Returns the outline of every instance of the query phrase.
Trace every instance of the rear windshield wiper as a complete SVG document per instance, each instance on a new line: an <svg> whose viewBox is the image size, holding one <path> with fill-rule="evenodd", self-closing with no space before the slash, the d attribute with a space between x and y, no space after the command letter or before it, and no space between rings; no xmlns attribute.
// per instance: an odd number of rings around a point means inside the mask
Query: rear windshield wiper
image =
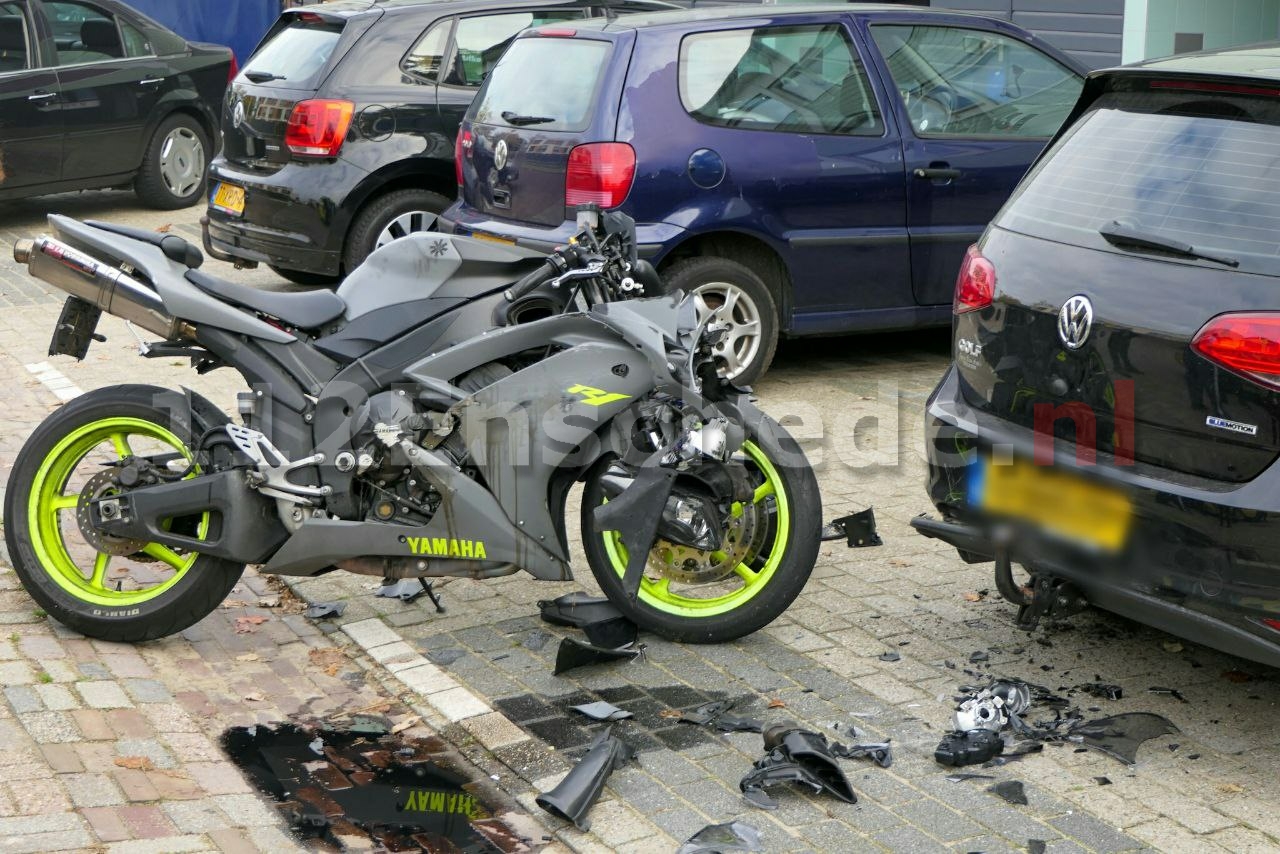
<svg viewBox="0 0 1280 854"><path fill-rule="evenodd" d="M557 121L556 117L551 117L527 115L518 114L512 111L504 111L501 115L502 119L509 124L516 126L524 126L549 123Z"/></svg>
<svg viewBox="0 0 1280 854"><path fill-rule="evenodd" d="M1099 230L1099 234L1110 243L1118 247L1128 247L1166 252L1182 257L1213 262L1234 268L1239 266L1239 260L1233 257L1197 249L1191 245L1171 238L1144 231L1130 224L1115 220L1102 226Z"/></svg>
<svg viewBox="0 0 1280 854"><path fill-rule="evenodd" d="M287 79L285 76L265 71L245 71L244 76L251 81L258 84L279 80L283 80Z"/></svg>

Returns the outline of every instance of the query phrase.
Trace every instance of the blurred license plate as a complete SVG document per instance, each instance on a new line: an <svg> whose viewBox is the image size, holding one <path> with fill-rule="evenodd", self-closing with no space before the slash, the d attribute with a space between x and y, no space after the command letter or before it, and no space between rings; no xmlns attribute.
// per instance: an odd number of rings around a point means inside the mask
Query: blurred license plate
<svg viewBox="0 0 1280 854"><path fill-rule="evenodd" d="M1090 482L1070 473L1020 460L1007 464L993 464L989 458L981 458L973 473L976 477L970 485L970 502L993 515L1031 522L1045 530L1080 543L1109 551L1119 551L1125 543L1132 519L1132 506L1129 498L1123 491Z"/></svg>
<svg viewBox="0 0 1280 854"><path fill-rule="evenodd" d="M238 216L242 215L245 205L245 189L235 185L219 182L215 188L210 202L211 206L226 213Z"/></svg>
<svg viewBox="0 0 1280 854"><path fill-rule="evenodd" d="M471 231L470 236L476 239L496 243L515 246L517 241L511 239L497 236L479 231Z"/></svg>

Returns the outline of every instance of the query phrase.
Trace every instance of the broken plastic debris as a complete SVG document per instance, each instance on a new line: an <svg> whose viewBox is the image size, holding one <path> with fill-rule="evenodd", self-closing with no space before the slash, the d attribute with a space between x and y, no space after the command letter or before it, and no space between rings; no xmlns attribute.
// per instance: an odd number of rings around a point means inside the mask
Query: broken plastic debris
<svg viewBox="0 0 1280 854"><path fill-rule="evenodd" d="M873 507L863 511L839 518L824 526L821 533L821 540L828 541L845 539L850 548L882 546L883 542L877 532Z"/></svg>
<svg viewBox="0 0 1280 854"><path fill-rule="evenodd" d="M543 600L538 603L542 620L557 625L579 628L585 633L591 646L606 649L615 649L635 644L638 639L638 627L604 597L594 597L580 591L561 596L554 600Z"/></svg>
<svg viewBox="0 0 1280 854"><path fill-rule="evenodd" d="M598 701L592 703L576 705L571 708L597 721L607 721L620 720L633 717L632 713L604 701Z"/></svg>
<svg viewBox="0 0 1280 854"><path fill-rule="evenodd" d="M889 742L847 745L836 742L831 744L831 752L840 758L853 759L869 758L882 768L892 767L893 762L892 750Z"/></svg>
<svg viewBox="0 0 1280 854"><path fill-rule="evenodd" d="M975 651L970 655L969 660L972 663L976 663L989 661L989 652L980 650L979 651Z"/></svg>
<svg viewBox="0 0 1280 854"><path fill-rule="evenodd" d="M971 780L983 780L996 779L991 775L968 773L949 774L945 779L951 782L956 783Z"/></svg>
<svg viewBox="0 0 1280 854"><path fill-rule="evenodd" d="M1020 781L1002 781L986 789L1011 804L1028 805L1024 784Z"/></svg>
<svg viewBox="0 0 1280 854"><path fill-rule="evenodd" d="M1029 839L1028 841L1027 848L1028 854L1044 854L1047 850L1047 844L1045 840L1037 839Z"/></svg>
<svg viewBox="0 0 1280 854"><path fill-rule="evenodd" d="M1077 689L1085 692L1092 696L1112 700L1120 700L1123 696L1123 691L1120 686L1106 683L1095 682L1078 685Z"/></svg>
<svg viewBox="0 0 1280 854"><path fill-rule="evenodd" d="M1165 687L1150 687L1148 692L1155 694L1162 694L1171 696L1183 704L1188 702L1184 696L1176 689Z"/></svg>
<svg viewBox="0 0 1280 854"><path fill-rule="evenodd" d="M374 595L378 597L398 599L403 602L408 603L412 602L426 593L426 589L417 578L405 578L389 583L384 583Z"/></svg>
<svg viewBox="0 0 1280 854"><path fill-rule="evenodd" d="M1165 735L1178 733L1179 729L1165 717L1152 713L1138 712L1117 715L1081 723L1073 727L1069 733L1074 737L1079 737L1080 743L1118 759L1128 765L1135 765L1137 750L1145 741Z"/></svg>
<svg viewBox="0 0 1280 854"><path fill-rule="evenodd" d="M609 776L615 769L634 757L634 749L611 734L611 730L605 730L595 740L587 753L554 789L536 797L536 803L545 810L574 824L579 830L586 831L590 828L589 811L599 797Z"/></svg>
<svg viewBox="0 0 1280 854"><path fill-rule="evenodd" d="M765 756L755 762L752 769L739 783L746 801L762 809L776 809L779 804L764 791L769 787L783 783L800 783L811 787L815 793L824 791L848 803L856 803L857 799L853 789L835 757L826 738L820 733L801 729L794 722L770 726L764 733Z"/></svg>
<svg viewBox="0 0 1280 854"><path fill-rule="evenodd" d="M753 826L740 821L734 821L723 824L708 825L688 839L678 850L676 854L721 854L721 852L754 852L763 851L760 831Z"/></svg>
<svg viewBox="0 0 1280 854"><path fill-rule="evenodd" d="M878 656L879 660L886 662L896 662L901 660L901 655L896 651L891 650L883 653Z"/></svg>
<svg viewBox="0 0 1280 854"><path fill-rule="evenodd" d="M642 656L645 648L643 644L615 649L595 647L572 638L564 638L558 648L556 664L552 675L559 675L570 670L583 666L619 660L633 661Z"/></svg>
<svg viewBox="0 0 1280 854"><path fill-rule="evenodd" d="M304 616L311 619L322 619L334 617L340 617L344 613L347 603L343 601L329 602L316 603L307 608L304 612Z"/></svg>
<svg viewBox="0 0 1280 854"><path fill-rule="evenodd" d="M1108 777L1102 776L1097 776L1092 779L1100 786L1112 785L1112 781Z"/></svg>
<svg viewBox="0 0 1280 854"><path fill-rule="evenodd" d="M997 732L984 729L975 729L969 731L948 733L943 738L935 750L934 757L938 763L953 767L960 767L987 762L1004 750L1005 745Z"/></svg>

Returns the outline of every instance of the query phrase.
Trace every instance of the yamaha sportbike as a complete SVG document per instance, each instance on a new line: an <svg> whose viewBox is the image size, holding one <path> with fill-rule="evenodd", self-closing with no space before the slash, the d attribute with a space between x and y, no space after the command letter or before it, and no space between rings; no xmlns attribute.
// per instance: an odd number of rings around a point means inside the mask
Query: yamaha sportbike
<svg viewBox="0 0 1280 854"><path fill-rule="evenodd" d="M250 563L269 573L307 577L339 569L391 579L504 576L522 570L538 579L569 580L566 498L582 482L580 527L586 559L606 596L639 626L682 642L721 642L753 632L780 615L802 590L817 557L821 509L816 479L799 446L741 390L719 377L716 355L733 319L710 315L701 322L683 294L663 295L655 270L635 256L634 225L622 215L582 211L580 236L550 256L474 238L424 233L397 240L375 253L335 291L268 292L217 279L200 270L203 255L179 237L51 215L48 235L15 244L15 256L36 277L69 293L50 350L83 359L104 310L158 336L138 348L145 358L188 358L196 372L232 367L248 384L237 400L238 424L193 391L122 384L83 394L50 415L29 438L11 470L4 507L8 553L26 589L47 613L88 636L138 642L178 632L215 610Z"/></svg>

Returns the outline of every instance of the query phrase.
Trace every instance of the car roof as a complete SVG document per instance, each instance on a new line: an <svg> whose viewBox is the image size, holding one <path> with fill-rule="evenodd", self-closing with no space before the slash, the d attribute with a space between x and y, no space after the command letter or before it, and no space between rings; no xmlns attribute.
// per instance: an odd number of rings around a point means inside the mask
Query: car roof
<svg viewBox="0 0 1280 854"><path fill-rule="evenodd" d="M577 26L611 31L641 29L690 22L752 18L771 18L828 13L870 17L889 14L900 16L905 14L922 20L965 17L973 19L974 23L988 24L1003 29L1015 29L1008 22L975 13L941 8L934 9L907 4L869 4L844 2L776 5L770 4L751 4L705 7L659 12L645 12L628 14L615 19L589 21Z"/></svg>
<svg viewBox="0 0 1280 854"><path fill-rule="evenodd" d="M296 7L285 10L284 14L304 14L309 12L342 17L354 17L366 12L411 10L429 7L445 8L454 7L482 8L493 7L521 7L534 5L551 6L573 5L592 6L609 6L608 0L330 0L321 4ZM680 8L660 0L643 0L656 4L668 5L673 9Z"/></svg>
<svg viewBox="0 0 1280 854"><path fill-rule="evenodd" d="M1103 69L1095 72L1091 75L1111 77L1132 74L1148 75L1153 72L1207 76L1235 77L1271 81L1280 81L1280 41L1271 41L1246 46L1209 50L1144 61L1116 68Z"/></svg>

